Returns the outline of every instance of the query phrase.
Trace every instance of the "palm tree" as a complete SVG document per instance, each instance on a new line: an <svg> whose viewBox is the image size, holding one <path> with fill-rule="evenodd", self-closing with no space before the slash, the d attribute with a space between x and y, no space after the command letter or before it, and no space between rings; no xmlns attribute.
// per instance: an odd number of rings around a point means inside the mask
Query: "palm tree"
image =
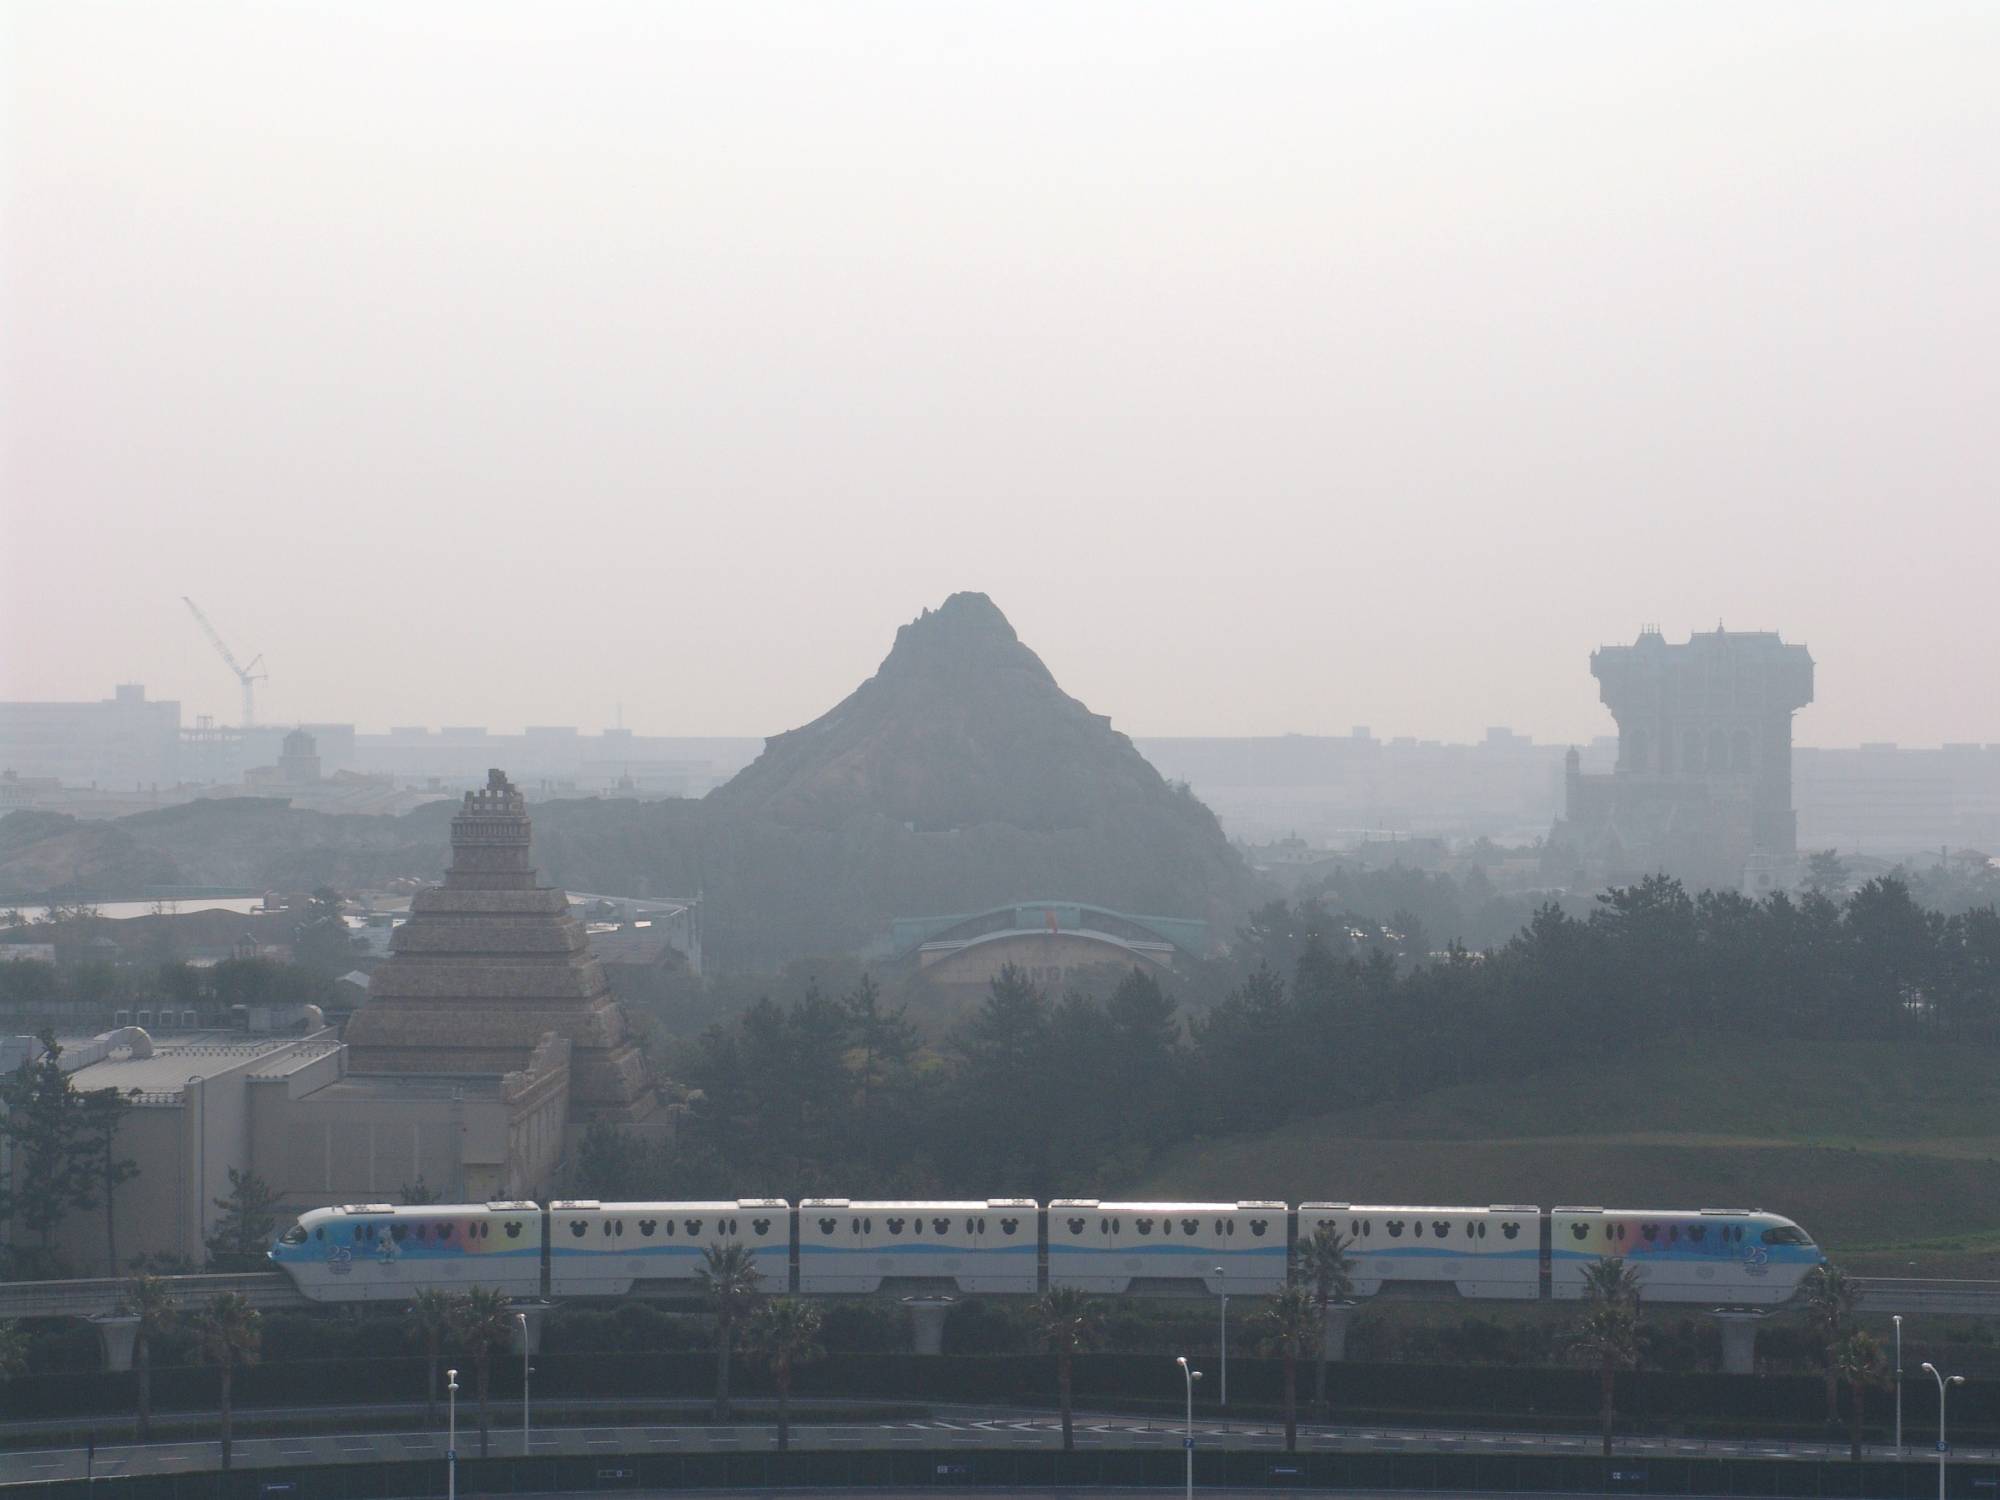
<svg viewBox="0 0 2000 1500"><path fill-rule="evenodd" d="M1299 1359L1317 1352L1322 1345L1323 1317L1309 1288L1300 1284L1288 1284L1266 1302L1252 1324L1260 1334L1259 1352L1279 1356L1283 1360L1284 1376L1286 1442L1287 1451L1297 1451L1296 1377Z"/></svg>
<svg viewBox="0 0 2000 1500"><path fill-rule="evenodd" d="M1585 1270L1585 1309L1569 1340L1570 1351L1583 1362L1596 1365L1600 1373L1602 1448L1605 1457L1611 1456L1615 1405L1615 1373L1621 1368L1632 1368L1638 1364L1640 1350L1639 1303L1639 1274L1619 1257L1604 1257Z"/></svg>
<svg viewBox="0 0 2000 1500"><path fill-rule="evenodd" d="M818 1341L822 1318L819 1308L799 1298L783 1296L766 1301L749 1321L746 1331L748 1346L771 1367L779 1398L778 1450L789 1450L789 1399L793 1369L798 1364L817 1357L824 1352Z"/></svg>
<svg viewBox="0 0 2000 1500"><path fill-rule="evenodd" d="M478 1408L481 1459L489 1456L490 1430L488 1399L493 1354L510 1347L516 1330L516 1316L506 1295L492 1288L473 1287L453 1299L452 1330L455 1341L473 1367Z"/></svg>
<svg viewBox="0 0 2000 1500"><path fill-rule="evenodd" d="M1033 1304L1033 1322L1039 1343L1057 1359L1058 1386L1064 1449L1073 1450L1072 1407L1073 1357L1100 1344L1103 1332L1103 1305L1075 1287L1053 1287Z"/></svg>
<svg viewBox="0 0 2000 1500"><path fill-rule="evenodd" d="M717 1323L718 1347L717 1388L713 1419L719 1423L730 1420L730 1371L736 1328L753 1309L758 1298L758 1283L761 1277L748 1247L738 1243L715 1243L705 1249L695 1276L713 1311Z"/></svg>
<svg viewBox="0 0 2000 1500"><path fill-rule="evenodd" d="M232 1465L232 1393L234 1368L256 1363L261 1352L262 1316L240 1293L219 1293L214 1299L209 1310L194 1321L193 1331L199 1356L218 1367L220 1378L220 1433L221 1467L226 1473Z"/></svg>
<svg viewBox="0 0 2000 1500"><path fill-rule="evenodd" d="M1862 1426L1864 1390L1881 1382L1884 1353L1878 1341L1866 1332L1855 1330L1844 1336L1832 1351L1830 1365L1848 1385L1850 1398L1850 1458L1858 1462L1862 1456Z"/></svg>
<svg viewBox="0 0 2000 1500"><path fill-rule="evenodd" d="M427 1365L427 1420L434 1423L436 1417L442 1342L454 1327L454 1298L450 1292L435 1288L418 1291L406 1312L407 1328L423 1343Z"/></svg>
<svg viewBox="0 0 2000 1500"><path fill-rule="evenodd" d="M129 1284L123 1300L124 1312L138 1319L133 1354L137 1393L137 1424L139 1441L149 1441L151 1435L150 1364L154 1340L172 1331L178 1319L178 1310L165 1281L158 1276L140 1275Z"/></svg>
<svg viewBox="0 0 2000 1500"><path fill-rule="evenodd" d="M1308 1289L1319 1316L1322 1334L1315 1364L1314 1403L1319 1422L1327 1420L1325 1330L1331 1307L1352 1297L1352 1266L1347 1239L1332 1224L1323 1222L1297 1247L1297 1272L1300 1282Z"/></svg>
<svg viewBox="0 0 2000 1500"><path fill-rule="evenodd" d="M1805 1304L1808 1321L1819 1341L1824 1369L1827 1426L1832 1427L1838 1422L1838 1375L1834 1352L1848 1332L1856 1309L1857 1291L1844 1271L1830 1264L1823 1264L1810 1271L1804 1280Z"/></svg>

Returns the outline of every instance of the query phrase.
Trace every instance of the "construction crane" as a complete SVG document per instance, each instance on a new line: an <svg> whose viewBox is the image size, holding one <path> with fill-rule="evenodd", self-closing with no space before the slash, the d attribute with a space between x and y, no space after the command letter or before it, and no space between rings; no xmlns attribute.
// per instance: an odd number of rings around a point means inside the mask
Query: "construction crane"
<svg viewBox="0 0 2000 1500"><path fill-rule="evenodd" d="M254 725L254 683L268 678L268 673L255 670L262 664L261 653L246 665L239 664L235 656L208 619L191 598L183 595L183 601L218 654L240 681L242 696L242 726L247 730Z"/></svg>

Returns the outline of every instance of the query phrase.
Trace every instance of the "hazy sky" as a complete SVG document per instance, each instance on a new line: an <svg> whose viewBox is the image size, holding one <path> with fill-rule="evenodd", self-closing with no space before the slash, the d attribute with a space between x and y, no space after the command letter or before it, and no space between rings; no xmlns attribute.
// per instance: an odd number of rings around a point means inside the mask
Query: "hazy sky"
<svg viewBox="0 0 2000 1500"><path fill-rule="evenodd" d="M1069 689L1133 734L1375 730L1463 738L1500 722L1551 740L1607 732L1586 655L1654 620L1666 628L1778 628L1817 657L1819 701L1799 717L1801 742L2000 740L2000 5L1895 3L1048 4L90 3L4 4L4 271L0 271L0 697L103 697L121 679L233 721L237 694L179 603L191 593L241 652L267 657L266 716L390 723L611 723L662 733L768 733L809 719L873 669L897 625L958 588L987 590Z"/></svg>

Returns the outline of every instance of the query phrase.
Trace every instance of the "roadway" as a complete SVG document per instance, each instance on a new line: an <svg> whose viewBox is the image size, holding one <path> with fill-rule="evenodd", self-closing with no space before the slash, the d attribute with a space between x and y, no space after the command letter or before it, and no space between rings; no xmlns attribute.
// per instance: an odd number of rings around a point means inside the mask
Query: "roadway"
<svg viewBox="0 0 2000 1500"><path fill-rule="evenodd" d="M1905 1277L1875 1278L1853 1278L1863 1310L1885 1316L1892 1313L2000 1317L2000 1280L1949 1280ZM128 1279L97 1279L0 1283L0 1319L67 1316L90 1317L117 1312L130 1284ZM318 1306L300 1294L281 1272L270 1271L238 1274L197 1274L165 1278L184 1305L195 1306L221 1292L238 1292L261 1310ZM684 1299L693 1294L689 1287L635 1289L633 1296Z"/></svg>
<svg viewBox="0 0 2000 1500"><path fill-rule="evenodd" d="M866 1449L979 1450L1060 1447L1060 1422L1046 1412L965 1408L919 1420L794 1425L795 1449ZM1300 1451L1591 1455L1599 1449L1595 1434L1300 1425ZM768 1451L777 1445L773 1423L729 1425L588 1425L533 1430L528 1451L537 1456ZM439 1431L317 1434L238 1439L234 1463L246 1468L443 1459L447 1433ZM1730 1440L1661 1437L1620 1439L1615 1450L1620 1457L1738 1457L1813 1460L1847 1458L1847 1444L1756 1439ZM89 1472L98 1476L205 1471L219 1467L219 1446L213 1441L109 1445L97 1448ZM1186 1429L1178 1423L1079 1412L1072 1423L1079 1449L1179 1449ZM0 1485L87 1477L85 1451L73 1448L14 1448L0 1455ZM1230 1424L1204 1418L1194 1428L1197 1446L1282 1453L1283 1427L1262 1421ZM493 1457L518 1456L522 1450L517 1405L496 1408L490 1451ZM477 1426L462 1421L458 1439L461 1458L478 1456ZM1954 1462L2000 1462L2000 1449L1959 1448ZM1904 1451L1909 1462L1931 1464L1935 1455L1914 1445ZM1889 1445L1868 1445L1863 1452L1872 1459L1895 1456Z"/></svg>

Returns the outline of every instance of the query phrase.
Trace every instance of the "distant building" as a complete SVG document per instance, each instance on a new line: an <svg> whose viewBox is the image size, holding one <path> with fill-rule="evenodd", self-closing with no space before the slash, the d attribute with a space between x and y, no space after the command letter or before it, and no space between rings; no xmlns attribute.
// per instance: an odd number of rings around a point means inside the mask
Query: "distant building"
<svg viewBox="0 0 2000 1500"><path fill-rule="evenodd" d="M233 1168L255 1173L273 1189L281 1212L350 1201L396 1201L407 1186L460 1202L535 1195L549 1187L564 1153L568 1044L553 1036L508 1074L371 1078L350 1075L348 1053L331 1030L308 1020L305 1033L270 1037L223 1031L159 1037L133 1026L98 1035L61 1037L64 1067L79 1090L115 1089L132 1104L113 1144L116 1155L136 1162L139 1175L118 1189L114 1202L118 1257L125 1266L138 1256L167 1256L199 1266ZM104 1214L100 1211L68 1215L55 1241L79 1274L108 1275ZM0 1037L0 1069L10 1070L41 1054L34 1036ZM12 1167L0 1144L0 1176Z"/></svg>
<svg viewBox="0 0 2000 1500"><path fill-rule="evenodd" d="M139 787L172 786L179 778L180 704L171 700L148 700L143 684L121 684L110 699L93 702L0 702L0 772L12 771L20 778L51 778L65 785L129 791Z"/></svg>
<svg viewBox="0 0 2000 1500"><path fill-rule="evenodd" d="M1091 975L1136 968L1163 975L1173 971L1178 960L1207 952L1207 924L1197 919L1138 916L1073 902L1027 900L973 914L894 919L889 942L895 957L913 964L922 979L947 991L981 992L1010 964L1038 985L1056 992Z"/></svg>
<svg viewBox="0 0 2000 1500"><path fill-rule="evenodd" d="M1792 716L1813 699L1813 661L1805 646L1784 644L1776 633L1713 631L1671 646L1650 626L1629 646L1594 651L1590 667L1618 727L1617 762L1609 774L1585 774L1573 749L1566 764L1564 813L1551 834L1551 862L1572 864L1592 881L1622 882L1663 871L1700 887L1770 889L1782 883L1797 853L1796 820L1792 805Z"/></svg>

